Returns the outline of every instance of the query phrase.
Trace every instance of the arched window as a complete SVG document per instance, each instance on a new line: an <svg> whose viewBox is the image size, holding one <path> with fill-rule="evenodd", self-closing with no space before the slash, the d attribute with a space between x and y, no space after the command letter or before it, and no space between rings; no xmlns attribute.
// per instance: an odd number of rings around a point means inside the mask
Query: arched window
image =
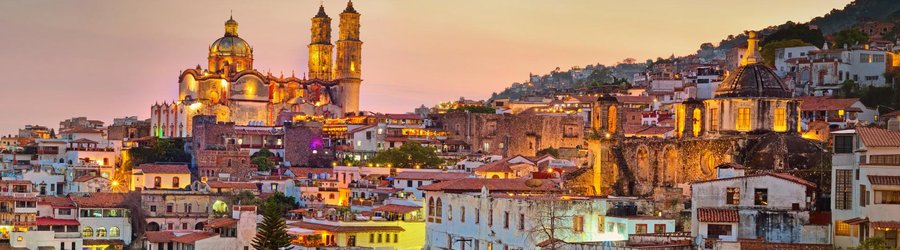
<svg viewBox="0 0 900 250"><path fill-rule="evenodd" d="M617 114L616 105L615 107L614 105L609 107L608 122L608 132L611 133L615 133L616 129L617 119Z"/></svg>
<svg viewBox="0 0 900 250"><path fill-rule="evenodd" d="M109 236L112 237L119 237L120 235L120 229L117 227L111 227L109 230Z"/></svg>
<svg viewBox="0 0 900 250"><path fill-rule="evenodd" d="M698 137L700 133L701 127L701 112L699 108L694 108L693 113L692 130L694 137Z"/></svg>
<svg viewBox="0 0 900 250"><path fill-rule="evenodd" d="M441 198L439 198L436 200L435 209L435 222L437 223L441 223L442 219L442 202Z"/></svg>
<svg viewBox="0 0 900 250"><path fill-rule="evenodd" d="M82 233L82 237L93 237L93 229L91 227L87 226L83 228Z"/></svg>
<svg viewBox="0 0 900 250"><path fill-rule="evenodd" d="M179 177L173 177L172 180L172 187L175 188L179 188L180 186L180 181Z"/></svg>
<svg viewBox="0 0 900 250"><path fill-rule="evenodd" d="M453 215L453 209L452 205L448 205L448 222L451 221L452 221Z"/></svg>
<svg viewBox="0 0 900 250"><path fill-rule="evenodd" d="M157 177L159 176L155 177L154 178L154 188L160 188L161 186L161 177Z"/></svg>
<svg viewBox="0 0 900 250"><path fill-rule="evenodd" d="M433 197L429 197L427 208L428 222L433 222L433 217L435 212L434 207L434 201Z"/></svg>
<svg viewBox="0 0 900 250"><path fill-rule="evenodd" d="M329 199L335 199L335 195L332 193L330 194L329 195Z"/></svg>
<svg viewBox="0 0 900 250"><path fill-rule="evenodd" d="M107 236L107 232L105 227L98 227L96 231L96 236L99 237L105 237Z"/></svg>

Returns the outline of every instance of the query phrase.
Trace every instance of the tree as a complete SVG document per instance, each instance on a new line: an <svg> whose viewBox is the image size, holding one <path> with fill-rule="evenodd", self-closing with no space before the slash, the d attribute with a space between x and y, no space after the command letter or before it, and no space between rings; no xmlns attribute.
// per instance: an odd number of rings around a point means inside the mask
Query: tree
<svg viewBox="0 0 900 250"><path fill-rule="evenodd" d="M277 250L289 247L291 238L287 233L285 220L275 205L263 205L264 217L262 223L260 223L257 229L257 233L251 244L255 249L264 250Z"/></svg>
<svg viewBox="0 0 900 250"><path fill-rule="evenodd" d="M274 153L265 148L264 148L251 155L251 163L257 166L258 171L270 171L274 167L275 163L272 159L276 157Z"/></svg>
<svg viewBox="0 0 900 250"><path fill-rule="evenodd" d="M482 106L459 106L461 107L454 108L449 110L448 112L463 112L467 111L471 113L489 113L491 114L496 113L496 110L490 107Z"/></svg>
<svg viewBox="0 0 900 250"><path fill-rule="evenodd" d="M858 44L864 44L869 42L869 38L867 34L857 29L851 29L847 29L839 32L834 35L834 47L852 46Z"/></svg>
<svg viewBox="0 0 900 250"><path fill-rule="evenodd" d="M244 190L236 194L231 195L228 200L230 204L239 205L255 205L259 203L259 199L256 196L256 195L249 191Z"/></svg>
<svg viewBox="0 0 900 250"><path fill-rule="evenodd" d="M559 157L559 150L552 147L547 147L549 148L545 148L538 151L537 152L536 154L539 156L548 154L554 157Z"/></svg>
<svg viewBox="0 0 900 250"><path fill-rule="evenodd" d="M845 80L841 85L840 90L841 88L841 94L840 92L841 97L846 98L857 98L861 96L861 89L859 85L859 84L852 80Z"/></svg>
<svg viewBox="0 0 900 250"><path fill-rule="evenodd" d="M761 41L760 46L764 46L775 42L791 40L799 40L817 46L823 46L825 39L821 31L817 29L810 29L808 25L798 24L792 22L788 22L778 27L779 28L775 32L768 35Z"/></svg>
<svg viewBox="0 0 900 250"><path fill-rule="evenodd" d="M153 138L145 145L139 147L135 147L128 150L129 158L123 165L124 171L130 172L132 167L147 163L164 162L191 162L191 156L184 151L184 142L180 139L173 139Z"/></svg>
<svg viewBox="0 0 900 250"><path fill-rule="evenodd" d="M298 206L294 197L284 195L284 193L280 192L276 192L268 198L262 205L265 206L270 206L274 208L279 214L284 214L293 209L294 209Z"/></svg>
<svg viewBox="0 0 900 250"><path fill-rule="evenodd" d="M426 146L413 142L408 142L397 148L393 148L378 152L372 159L372 163L383 165L389 165L393 167L406 168L420 167L427 168L439 168L443 161L441 158L439 158L434 147Z"/></svg>
<svg viewBox="0 0 900 250"><path fill-rule="evenodd" d="M778 41L769 43L763 46L761 53L766 65L774 66L775 62L776 53L777 49L792 47L805 46L813 45L800 39L792 39L790 40Z"/></svg>
<svg viewBox="0 0 900 250"><path fill-rule="evenodd" d="M897 248L890 247L885 239L877 237L869 238L861 242L859 246L854 248L850 248L850 250L896 250Z"/></svg>

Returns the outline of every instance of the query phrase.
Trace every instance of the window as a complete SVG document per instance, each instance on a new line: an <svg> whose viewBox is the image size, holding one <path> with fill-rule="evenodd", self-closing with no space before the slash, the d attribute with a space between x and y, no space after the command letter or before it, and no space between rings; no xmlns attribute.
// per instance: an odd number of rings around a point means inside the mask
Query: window
<svg viewBox="0 0 900 250"><path fill-rule="evenodd" d="M480 210L481 209L477 208L476 207L474 215L475 217L475 224L479 224L480 222Z"/></svg>
<svg viewBox="0 0 900 250"><path fill-rule="evenodd" d="M648 225L646 224L636 224L635 227L635 233L638 234L646 234L648 229Z"/></svg>
<svg viewBox="0 0 900 250"><path fill-rule="evenodd" d="M105 228L103 227L98 227L96 231L96 236L99 237L105 237L107 236L107 232Z"/></svg>
<svg viewBox="0 0 900 250"><path fill-rule="evenodd" d="M59 215L71 215L71 209L59 209L58 212Z"/></svg>
<svg viewBox="0 0 900 250"><path fill-rule="evenodd" d="M598 224L597 232L604 232L605 217L601 215L602 216L598 216L598 221L597 226Z"/></svg>
<svg viewBox="0 0 900 250"><path fill-rule="evenodd" d="M489 209L488 218L488 226L491 227L492 227L493 223L493 209L491 209L493 208Z"/></svg>
<svg viewBox="0 0 900 250"><path fill-rule="evenodd" d="M728 187L726 192L726 204L731 205L739 205L740 197L740 189L735 187Z"/></svg>
<svg viewBox="0 0 900 250"><path fill-rule="evenodd" d="M875 204L900 204L900 191L896 190L875 190L875 199L874 197Z"/></svg>
<svg viewBox="0 0 900 250"><path fill-rule="evenodd" d="M161 188L161 177L154 177L154 188Z"/></svg>
<svg viewBox="0 0 900 250"><path fill-rule="evenodd" d="M608 112L608 127L607 131L610 133L614 133L616 132L617 118L617 110L616 106L613 105L609 107Z"/></svg>
<svg viewBox="0 0 900 250"><path fill-rule="evenodd" d="M465 223L466 221L466 213L464 205L463 207L460 207L460 221L461 223Z"/></svg>
<svg viewBox="0 0 900 250"><path fill-rule="evenodd" d="M166 212L168 213L172 213L174 210L174 204L167 204L166 208Z"/></svg>
<svg viewBox="0 0 900 250"><path fill-rule="evenodd" d="M452 205L448 205L448 218L446 219L449 221L447 222L452 221L453 217L453 209Z"/></svg>
<svg viewBox="0 0 900 250"><path fill-rule="evenodd" d="M577 233L583 232L584 230L584 217L582 216L573 216L572 223L573 231Z"/></svg>
<svg viewBox="0 0 900 250"><path fill-rule="evenodd" d="M391 239L390 235L391 236L390 234L385 234L385 242L388 243L389 243Z"/></svg>
<svg viewBox="0 0 900 250"><path fill-rule="evenodd" d="M109 230L109 236L112 237L119 237L120 235L120 229L117 227L111 227Z"/></svg>
<svg viewBox="0 0 900 250"><path fill-rule="evenodd" d="M150 212L155 212L157 211L157 207L155 205L151 205L150 208Z"/></svg>
<svg viewBox="0 0 900 250"><path fill-rule="evenodd" d="M523 230L525 229L525 215L521 213L519 215L518 226L518 230L522 231Z"/></svg>
<svg viewBox="0 0 900 250"><path fill-rule="evenodd" d="M413 181L411 180L407 180L406 186L409 187L413 187Z"/></svg>
<svg viewBox="0 0 900 250"><path fill-rule="evenodd" d="M867 202L867 195L868 195L866 190L867 190L865 185L860 185L860 189L859 196L860 194L859 204L861 207L865 207Z"/></svg>
<svg viewBox="0 0 900 250"><path fill-rule="evenodd" d="M719 116L718 109L716 108L711 108L709 113L710 117L710 131L718 131L719 129Z"/></svg>
<svg viewBox="0 0 900 250"><path fill-rule="evenodd" d="M509 213L508 211L504 211L504 218L503 227L504 229L508 229L509 227Z"/></svg>
<svg viewBox="0 0 900 250"><path fill-rule="evenodd" d="M626 227L625 223L617 223L616 227L617 227L619 235L620 234L625 234L626 232Z"/></svg>
<svg viewBox="0 0 900 250"><path fill-rule="evenodd" d="M750 108L739 108L738 111L738 115L736 125L736 130L741 131L750 131L751 129L750 114Z"/></svg>
<svg viewBox="0 0 900 250"><path fill-rule="evenodd" d="M89 237L93 237L93 229L91 227L87 226L82 229L82 237L86 237L85 238Z"/></svg>
<svg viewBox="0 0 900 250"><path fill-rule="evenodd" d="M835 235L840 236L850 236L850 225L846 223L843 221L837 221L835 225Z"/></svg>
<svg viewBox="0 0 900 250"><path fill-rule="evenodd" d="M179 188L179 183L180 185L179 181L180 183L179 177L173 177L172 180L172 187L175 188Z"/></svg>
<svg viewBox="0 0 900 250"><path fill-rule="evenodd" d="M398 243L398 234L395 233L393 236L393 239L394 243Z"/></svg>
<svg viewBox="0 0 900 250"><path fill-rule="evenodd" d="M774 131L779 132L783 132L787 130L786 119L786 109L783 107L777 107L779 108L775 108L774 121Z"/></svg>
<svg viewBox="0 0 900 250"><path fill-rule="evenodd" d="M374 243L374 241L375 237L373 233L370 233L369 238L369 243Z"/></svg>
<svg viewBox="0 0 900 250"><path fill-rule="evenodd" d="M429 222L434 222L433 216L434 217L436 210L435 212L434 200L433 198L429 198L427 208L427 215L428 213L427 220Z"/></svg>
<svg viewBox="0 0 900 250"><path fill-rule="evenodd" d="M666 225L664 224L657 224L655 225L654 226L654 233L665 233L666 231Z"/></svg>
<svg viewBox="0 0 900 250"><path fill-rule="evenodd" d="M721 236L727 236L731 235L732 227L731 225L723 224L709 224L707 227L708 234L709 238L714 238L718 239L720 235Z"/></svg>
<svg viewBox="0 0 900 250"><path fill-rule="evenodd" d="M853 153L853 136L851 135L844 135L842 136L835 136L834 139L834 153Z"/></svg>
<svg viewBox="0 0 900 250"><path fill-rule="evenodd" d="M835 196L835 208L844 210L851 209L852 203L852 170L840 169L836 171L836 178L834 194Z"/></svg>
<svg viewBox="0 0 900 250"><path fill-rule="evenodd" d="M442 221L442 201L439 197L436 202L435 209L435 223L441 223Z"/></svg>
<svg viewBox="0 0 900 250"><path fill-rule="evenodd" d="M761 206L766 206L767 204L767 189L755 189L754 196L754 205Z"/></svg>

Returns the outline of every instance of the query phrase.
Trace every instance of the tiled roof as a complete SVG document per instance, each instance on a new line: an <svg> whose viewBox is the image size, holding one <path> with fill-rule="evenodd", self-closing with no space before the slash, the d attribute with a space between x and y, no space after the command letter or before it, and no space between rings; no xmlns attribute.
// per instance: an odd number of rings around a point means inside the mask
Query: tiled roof
<svg viewBox="0 0 900 250"><path fill-rule="evenodd" d="M697 217L700 222L714 222L735 223L739 222L738 210L734 209L708 208L698 208L697 211L698 214Z"/></svg>
<svg viewBox="0 0 900 250"><path fill-rule="evenodd" d="M895 117L900 116L900 110L896 110L882 115L882 117L886 117L890 118L891 117Z"/></svg>
<svg viewBox="0 0 900 250"><path fill-rule="evenodd" d="M207 184L210 188L220 188L243 189L250 189L257 190L258 186L254 183L248 182L236 182L214 181L208 181Z"/></svg>
<svg viewBox="0 0 900 250"><path fill-rule="evenodd" d="M330 174L334 171L333 170L332 168L320 168L300 167L292 167L288 169L297 177L303 178L307 178L310 173L314 175L318 175L324 173Z"/></svg>
<svg viewBox="0 0 900 250"><path fill-rule="evenodd" d="M238 220L231 218L217 218L208 221L205 227L208 228L219 228L233 225L237 224Z"/></svg>
<svg viewBox="0 0 900 250"><path fill-rule="evenodd" d="M249 178L252 180L286 180L293 179L293 177L280 175L272 175L268 176L253 176Z"/></svg>
<svg viewBox="0 0 900 250"><path fill-rule="evenodd" d="M373 208L372 211L392 212L393 213L408 213L414 211L415 211L421 208L420 206L410 206L395 204L389 204Z"/></svg>
<svg viewBox="0 0 900 250"><path fill-rule="evenodd" d="M94 144L98 144L98 142L89 139L83 138L79 138L81 139L78 139L70 142L73 143L81 143Z"/></svg>
<svg viewBox="0 0 900 250"><path fill-rule="evenodd" d="M80 224L78 220L70 219L59 219L47 217L39 217L41 218L36 218L35 221L36 225L40 226L57 225L72 225L76 226Z"/></svg>
<svg viewBox="0 0 900 250"><path fill-rule="evenodd" d="M116 207L120 208L125 206L126 195L122 193L92 193L88 196L76 197L72 197L73 202L81 208L111 208Z"/></svg>
<svg viewBox="0 0 900 250"><path fill-rule="evenodd" d="M873 185L900 185L900 176L894 176L874 175L868 175L869 182Z"/></svg>
<svg viewBox="0 0 900 250"><path fill-rule="evenodd" d="M297 221L288 225L305 229L326 231L334 233L342 233L365 232L376 232L381 231L396 232L400 232L405 231L402 227L396 226L358 226L332 225L322 224L304 221Z"/></svg>
<svg viewBox="0 0 900 250"><path fill-rule="evenodd" d="M32 185L32 182L29 180L0 180L0 185Z"/></svg>
<svg viewBox="0 0 900 250"><path fill-rule="evenodd" d="M68 197L45 196L40 198L40 199L37 204L47 204L55 208L74 208L74 204L72 200Z"/></svg>
<svg viewBox="0 0 900 250"><path fill-rule="evenodd" d="M623 103L635 103L650 104L653 102L653 98L649 96L615 96L618 102Z"/></svg>
<svg viewBox="0 0 900 250"><path fill-rule="evenodd" d="M558 191L557 183L550 180L541 180L540 186L534 187L530 187L525 183L530 180L522 179L495 179L473 178L466 178L462 179L450 180L434 184L419 187L419 190L426 191L461 192L475 192L480 191L483 186L494 192L547 192Z"/></svg>
<svg viewBox="0 0 900 250"><path fill-rule="evenodd" d="M172 241L172 239L176 237L171 231L147 231L146 230L145 235L146 240L152 243L167 243Z"/></svg>
<svg viewBox="0 0 900 250"><path fill-rule="evenodd" d="M872 221L871 223L873 227L878 228L883 228L900 229L900 221Z"/></svg>
<svg viewBox="0 0 900 250"><path fill-rule="evenodd" d="M378 118L385 118L403 120L401 119L414 120L418 120L422 119L422 117L416 114L380 114L382 115L377 115Z"/></svg>
<svg viewBox="0 0 900 250"><path fill-rule="evenodd" d="M144 174L150 173L165 174L190 174L190 170L188 169L187 165L181 164L143 164L138 167Z"/></svg>
<svg viewBox="0 0 900 250"><path fill-rule="evenodd" d="M456 179L466 178L470 175L468 173L448 172L417 171L404 171L397 174L393 179L406 180L435 180L440 181Z"/></svg>
<svg viewBox="0 0 900 250"><path fill-rule="evenodd" d="M74 182L86 182L96 178L107 179L99 176L83 175L85 176L81 176L75 179Z"/></svg>
<svg viewBox="0 0 900 250"><path fill-rule="evenodd" d="M363 126L352 129L347 132L347 134L354 134L354 133L366 130L370 128L376 127L376 125L369 125L367 126Z"/></svg>
<svg viewBox="0 0 900 250"><path fill-rule="evenodd" d="M692 182L691 185L703 183L722 181L734 180L746 178L753 178L757 177L770 176L810 187L816 187L816 184L810 181L785 173L763 173L765 174L760 174L740 176L707 180L699 181Z"/></svg>
<svg viewBox="0 0 900 250"><path fill-rule="evenodd" d="M193 233L192 233L172 238L172 241L175 242L189 244L193 243L197 241L201 240L215 236L219 235L218 234L211 232L195 232Z"/></svg>
<svg viewBox="0 0 900 250"><path fill-rule="evenodd" d="M822 96L804 96L795 98L801 102L801 111L827 111L844 110L848 110L852 109L852 105L860 100L857 98L834 98Z"/></svg>
<svg viewBox="0 0 900 250"><path fill-rule="evenodd" d="M900 131L896 131L878 128L868 127L857 127L856 131L866 147L900 147Z"/></svg>

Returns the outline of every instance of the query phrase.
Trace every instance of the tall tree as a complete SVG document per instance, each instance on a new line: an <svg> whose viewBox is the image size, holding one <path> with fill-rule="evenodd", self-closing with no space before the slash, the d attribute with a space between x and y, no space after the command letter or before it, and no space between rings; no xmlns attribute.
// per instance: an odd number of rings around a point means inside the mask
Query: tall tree
<svg viewBox="0 0 900 250"><path fill-rule="evenodd" d="M406 168L410 168L418 166L424 168L439 168L443 161L442 159L437 156L436 150L434 147L426 146L412 142L408 142L397 148L393 148L378 152L372 160L373 163L385 165L389 164L393 167Z"/></svg>
<svg viewBox="0 0 900 250"><path fill-rule="evenodd" d="M834 47L842 47L846 45L851 46L859 44L865 44L869 42L869 38L867 34L857 29L851 29L847 29L839 32L834 35Z"/></svg>
<svg viewBox="0 0 900 250"><path fill-rule="evenodd" d="M255 249L262 250L272 250L289 249L291 237L287 233L286 223L281 213L279 213L276 205L264 205L264 217L262 223L260 223L257 229L257 233L251 244Z"/></svg>

